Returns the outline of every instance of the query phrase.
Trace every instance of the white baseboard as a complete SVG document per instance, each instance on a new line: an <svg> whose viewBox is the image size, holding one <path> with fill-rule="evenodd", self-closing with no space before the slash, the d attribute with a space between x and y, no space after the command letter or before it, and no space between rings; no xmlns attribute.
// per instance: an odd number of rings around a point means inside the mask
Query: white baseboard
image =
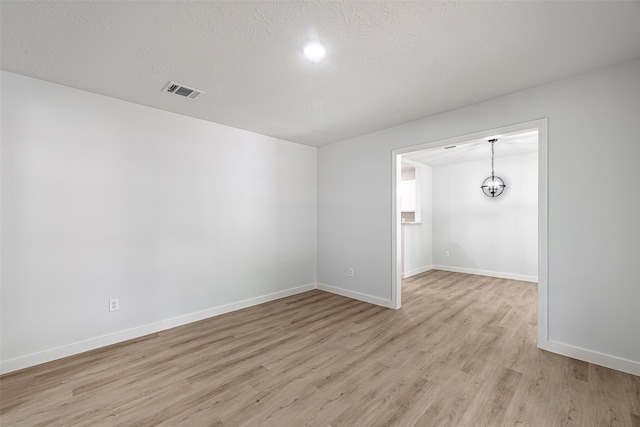
<svg viewBox="0 0 640 427"><path fill-rule="evenodd" d="M558 354L616 370L628 373L633 375L640 376L640 362L634 361L613 356L582 348L550 340L538 342L538 348Z"/></svg>
<svg viewBox="0 0 640 427"><path fill-rule="evenodd" d="M402 278L408 278L422 273L430 270L433 269L433 265L428 265L426 266L420 267L420 268L407 271L402 273Z"/></svg>
<svg viewBox="0 0 640 427"><path fill-rule="evenodd" d="M0 362L0 374L11 372L66 357L147 335L219 315L279 299L300 293L316 289L316 284L309 284L273 293L196 312L125 330L58 347Z"/></svg>
<svg viewBox="0 0 640 427"><path fill-rule="evenodd" d="M377 297L320 283L306 285L229 304L204 310L146 325L39 352L0 362L0 373L4 374L73 355L103 347L212 317L312 290L317 289L380 306L388 308L394 308L391 301ZM537 343L540 349L635 375L640 376L640 362L633 361L566 344L550 340ZM502 277L492 274L483 274L475 270L467 269L463 271L448 269L449 267L436 265L432 268L448 271L487 275L493 277ZM514 280L525 280L520 277Z"/></svg>
<svg viewBox="0 0 640 427"><path fill-rule="evenodd" d="M382 306L388 308L395 308L391 300L384 299L366 294L361 293L340 288L321 283L317 283L317 289L350 298L369 303L376 305Z"/></svg>
<svg viewBox="0 0 640 427"><path fill-rule="evenodd" d="M467 268L450 266L440 265L434 265L432 269L447 271L479 275L493 277L515 280L531 282L538 283L538 276L532 276L508 273L482 270Z"/></svg>

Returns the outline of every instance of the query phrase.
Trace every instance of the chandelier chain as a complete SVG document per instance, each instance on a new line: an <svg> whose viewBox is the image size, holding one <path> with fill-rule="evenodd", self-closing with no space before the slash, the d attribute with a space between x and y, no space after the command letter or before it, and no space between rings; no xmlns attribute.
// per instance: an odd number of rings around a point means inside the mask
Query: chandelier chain
<svg viewBox="0 0 640 427"><path fill-rule="evenodd" d="M493 140L491 141L492 159L492 177L493 179L495 175L494 172L494 146L495 140Z"/></svg>

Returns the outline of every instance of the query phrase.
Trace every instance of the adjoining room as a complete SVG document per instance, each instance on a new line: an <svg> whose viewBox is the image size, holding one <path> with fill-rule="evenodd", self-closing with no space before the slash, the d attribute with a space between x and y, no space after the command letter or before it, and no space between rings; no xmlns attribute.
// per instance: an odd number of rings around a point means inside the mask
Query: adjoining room
<svg viewBox="0 0 640 427"><path fill-rule="evenodd" d="M433 269L483 275L538 282L538 129L533 129L432 148L421 149L401 155L400 208L402 229L403 251L402 277L406 278ZM496 175L507 183L500 195L486 197L480 185L486 177L494 174L494 162ZM495 163L491 152L495 149Z"/></svg>

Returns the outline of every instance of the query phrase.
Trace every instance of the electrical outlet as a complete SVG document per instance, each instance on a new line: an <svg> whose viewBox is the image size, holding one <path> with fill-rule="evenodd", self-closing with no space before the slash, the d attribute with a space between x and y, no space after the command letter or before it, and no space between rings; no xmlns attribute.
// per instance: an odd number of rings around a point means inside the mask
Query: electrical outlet
<svg viewBox="0 0 640 427"><path fill-rule="evenodd" d="M109 302L109 311L111 312L120 310L119 309L119 299L115 298L116 299L110 299Z"/></svg>
<svg viewBox="0 0 640 427"><path fill-rule="evenodd" d="M444 251L444 254L447 258L450 254L449 251Z"/></svg>
<svg viewBox="0 0 640 427"><path fill-rule="evenodd" d="M350 277L354 277L354 270L353 268L349 268L348 271L348 276Z"/></svg>

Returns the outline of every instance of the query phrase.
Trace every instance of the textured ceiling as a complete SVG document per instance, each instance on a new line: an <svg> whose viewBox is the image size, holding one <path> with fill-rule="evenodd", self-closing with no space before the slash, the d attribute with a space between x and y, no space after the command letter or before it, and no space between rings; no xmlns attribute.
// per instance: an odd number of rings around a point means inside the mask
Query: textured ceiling
<svg viewBox="0 0 640 427"><path fill-rule="evenodd" d="M173 1L51 2L1 2L2 69L173 112L310 145L330 143L616 63L640 58L640 2L391 2L329 1L247 2L183 2ZM169 79L207 92L194 102L160 92ZM326 60L318 65L307 62L300 53L305 41L320 40L329 49Z"/></svg>

